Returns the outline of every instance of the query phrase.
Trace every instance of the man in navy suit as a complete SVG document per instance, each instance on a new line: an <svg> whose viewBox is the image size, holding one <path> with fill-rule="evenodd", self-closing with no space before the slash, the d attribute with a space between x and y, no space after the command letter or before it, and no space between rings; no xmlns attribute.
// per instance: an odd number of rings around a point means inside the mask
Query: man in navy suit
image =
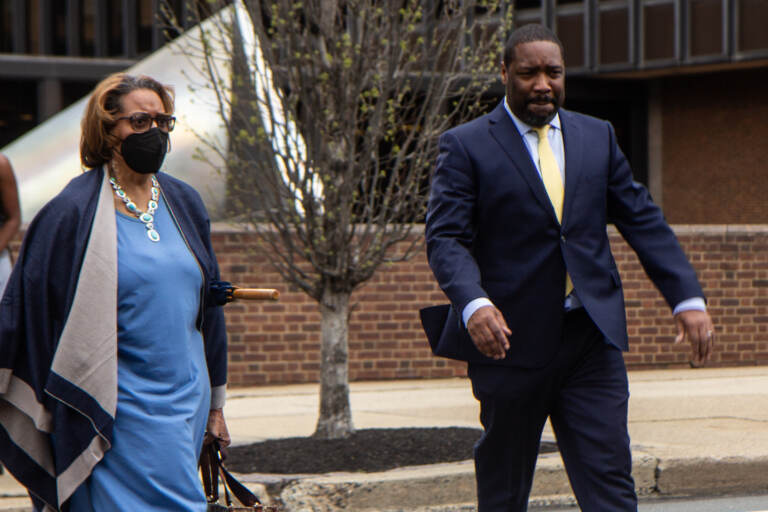
<svg viewBox="0 0 768 512"><path fill-rule="evenodd" d="M692 344L692 361L700 365L711 356L714 328L705 307L703 291L674 234L643 186L635 182L610 123L562 109L565 68L561 43L551 31L540 25L526 25L514 31L505 47L501 75L506 97L492 112L442 134L426 220L428 262L452 306L431 308L421 314L435 354L467 361L475 397L480 401L484 434L475 448L479 511L526 511L543 425L550 418L573 490L584 512L637 511L627 424L628 382L622 354L628 347L621 281L610 248L605 226L612 222L636 252L644 268L672 308L678 329L677 343L686 339Z"/></svg>

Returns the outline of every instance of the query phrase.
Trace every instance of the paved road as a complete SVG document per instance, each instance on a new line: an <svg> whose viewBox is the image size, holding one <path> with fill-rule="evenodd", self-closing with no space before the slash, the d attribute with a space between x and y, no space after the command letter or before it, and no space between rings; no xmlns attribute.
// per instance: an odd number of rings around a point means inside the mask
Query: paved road
<svg viewBox="0 0 768 512"><path fill-rule="evenodd" d="M760 496L732 497L703 498L680 500L648 501L640 503L639 512L768 512L768 495ZM532 508L530 512L574 512L579 510L575 507L569 508Z"/></svg>

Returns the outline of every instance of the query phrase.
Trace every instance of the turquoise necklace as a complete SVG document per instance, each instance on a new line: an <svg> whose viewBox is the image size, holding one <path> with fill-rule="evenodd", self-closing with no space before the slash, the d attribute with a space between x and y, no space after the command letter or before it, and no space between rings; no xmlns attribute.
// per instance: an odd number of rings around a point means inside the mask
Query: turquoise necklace
<svg viewBox="0 0 768 512"><path fill-rule="evenodd" d="M114 190L117 197L125 203L127 209L137 217L145 226L147 230L147 236L153 242L159 242L160 236L154 226L154 213L158 207L159 193L159 185L155 176L151 175L152 186L151 191L151 198L148 202L146 212L141 211L137 206L128 196L119 184L115 176L110 177L109 181ZM114 166L111 167L114 175Z"/></svg>

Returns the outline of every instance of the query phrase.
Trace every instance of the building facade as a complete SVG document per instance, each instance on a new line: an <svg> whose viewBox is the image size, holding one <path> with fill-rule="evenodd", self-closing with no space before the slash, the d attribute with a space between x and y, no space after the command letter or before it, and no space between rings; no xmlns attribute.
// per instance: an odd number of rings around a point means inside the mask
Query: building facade
<svg viewBox="0 0 768 512"><path fill-rule="evenodd" d="M759 0L509 0L504 8L513 8L515 24L542 23L553 28L564 42L567 66L567 90L566 107L612 121L638 181L645 183L671 223L763 223L768 216L768 207L762 199L768 191L768 167L761 141L768 140L768 97L759 90L768 76L768 1ZM0 0L0 148L83 96L105 75L126 69L164 44L168 35L160 9L167 8L185 27L191 20L188 0ZM503 91L499 82L489 90L491 98L501 98ZM499 13L484 14L490 23L498 22Z"/></svg>

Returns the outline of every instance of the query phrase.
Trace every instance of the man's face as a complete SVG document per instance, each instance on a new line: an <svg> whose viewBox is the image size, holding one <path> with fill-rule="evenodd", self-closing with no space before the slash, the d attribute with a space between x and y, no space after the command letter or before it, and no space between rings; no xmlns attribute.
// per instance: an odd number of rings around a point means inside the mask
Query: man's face
<svg viewBox="0 0 768 512"><path fill-rule="evenodd" d="M501 79L505 86L507 100L512 111L520 120L532 126L544 126L554 117L565 98L565 66L559 46L552 41L535 41L520 44L515 47L515 57L506 67L502 63Z"/></svg>

